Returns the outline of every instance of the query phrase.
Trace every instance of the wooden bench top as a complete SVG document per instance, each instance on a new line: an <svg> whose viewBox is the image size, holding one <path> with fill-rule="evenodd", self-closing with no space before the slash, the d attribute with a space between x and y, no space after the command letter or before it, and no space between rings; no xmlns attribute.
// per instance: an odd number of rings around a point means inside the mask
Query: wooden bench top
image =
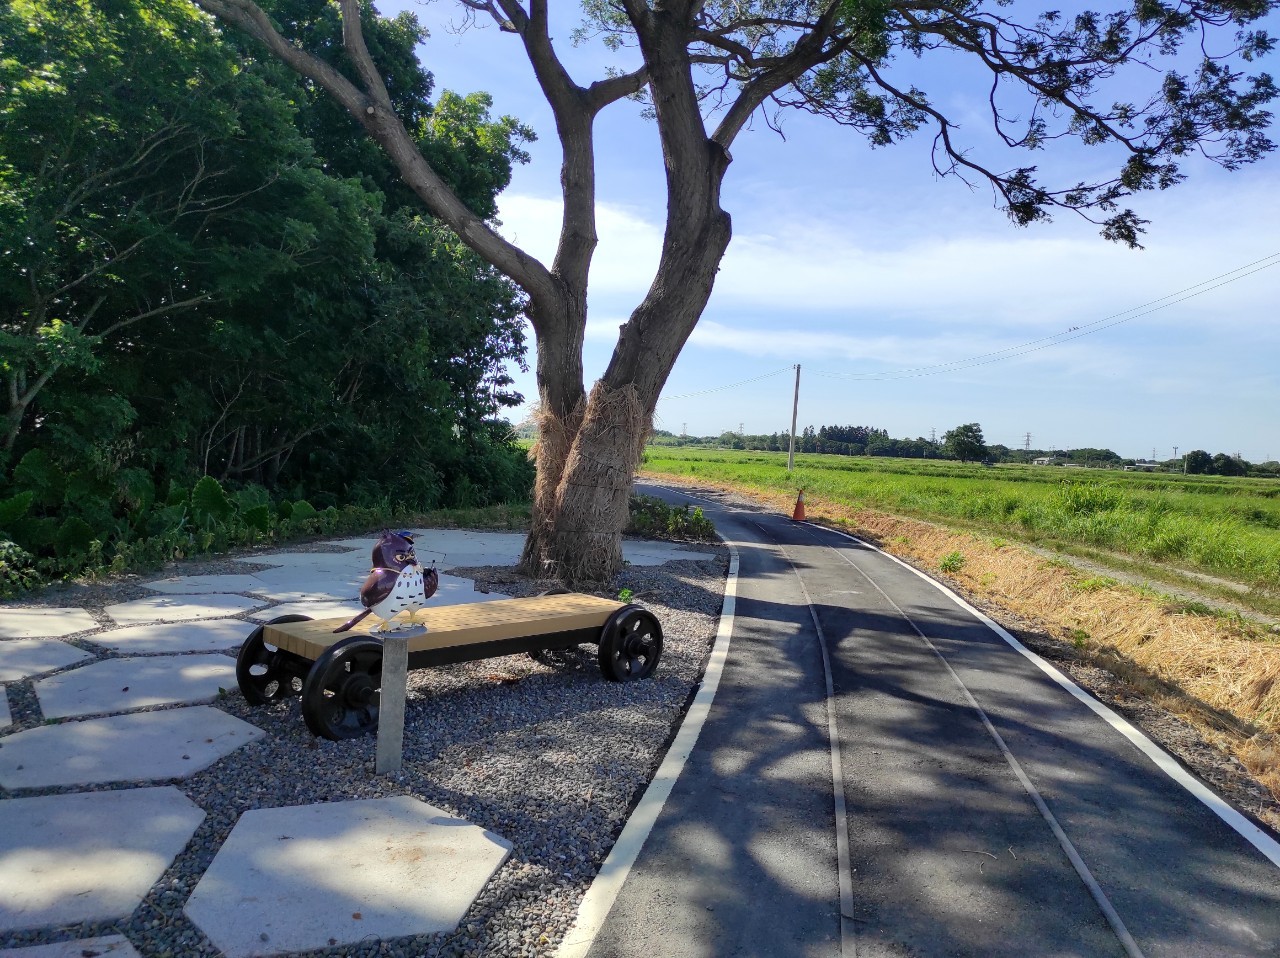
<svg viewBox="0 0 1280 958"><path fill-rule="evenodd" d="M623 602L582 594L562 594L432 607L419 611L416 621L429 631L409 638L409 653L485 642L602 627L613 613L624 606ZM336 634L332 631L351 617L316 620L264 626L263 642L314 661L331 645L350 637L367 634L380 620L371 614L347 632ZM403 613L396 619L407 622L408 615Z"/></svg>

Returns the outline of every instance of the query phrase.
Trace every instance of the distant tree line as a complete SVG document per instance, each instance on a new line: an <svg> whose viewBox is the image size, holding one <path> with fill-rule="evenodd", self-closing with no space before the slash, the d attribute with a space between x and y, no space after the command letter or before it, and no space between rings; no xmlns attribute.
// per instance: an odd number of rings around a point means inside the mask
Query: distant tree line
<svg viewBox="0 0 1280 958"><path fill-rule="evenodd" d="M1067 449L1012 448L1001 444L985 444L979 423L970 423L948 430L940 441L918 436L914 439L892 439L885 429L869 426L807 426L796 436L796 452L803 453L921 459L950 459L996 463L1033 463L1039 460L1051 465L1118 469L1147 462L1123 457L1107 448L1086 447ZM726 431L716 436L684 436L657 429L650 441L655 446L721 448L761 451L788 451L790 439L789 430L767 434L742 434ZM1222 453L1213 456L1198 450L1186 456L1186 473L1191 474L1234 476L1280 476L1280 463L1273 461L1257 465ZM1171 460L1149 464L1170 472L1183 472L1183 461Z"/></svg>
<svg viewBox="0 0 1280 958"><path fill-rule="evenodd" d="M90 547L173 533L233 501L249 511L274 500L306 501L300 514L350 503L425 508L528 498L533 473L499 413L523 401L506 372L508 362L524 367L523 296L513 284L426 216L385 157L331 101L235 34L222 35L185 0L29 0L0 8L0 251L0 537L33 555L69 557ZM491 119L486 94L432 96L432 77L419 66L414 50L425 34L411 15L381 20L367 7L366 37L383 65L396 110L423 150L474 212L489 219L529 133L511 118ZM337 9L324 0L273 0L269 13L300 26L335 67L346 68ZM200 507L190 497L202 476L204 493Z"/></svg>

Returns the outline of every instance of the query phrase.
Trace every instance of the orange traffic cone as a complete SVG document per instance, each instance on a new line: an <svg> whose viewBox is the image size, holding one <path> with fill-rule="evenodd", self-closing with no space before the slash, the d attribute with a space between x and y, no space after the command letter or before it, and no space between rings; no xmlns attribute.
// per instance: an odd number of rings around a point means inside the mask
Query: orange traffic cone
<svg viewBox="0 0 1280 958"><path fill-rule="evenodd" d="M793 512L792 517L793 521L805 521L806 517L805 512L804 495L803 490L799 490L798 497Z"/></svg>

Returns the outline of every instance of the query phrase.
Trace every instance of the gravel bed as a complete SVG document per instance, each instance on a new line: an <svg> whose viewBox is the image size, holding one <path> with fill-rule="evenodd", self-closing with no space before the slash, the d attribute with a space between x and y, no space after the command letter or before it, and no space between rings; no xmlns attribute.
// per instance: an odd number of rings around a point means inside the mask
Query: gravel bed
<svg viewBox="0 0 1280 958"><path fill-rule="evenodd" d="M306 730L297 701L252 708L233 690L215 703L222 709L268 733L193 777L171 781L208 815L189 843L130 918L0 936L0 949L124 933L143 956L217 956L218 952L181 909L241 814L251 809L406 795L431 803L511 840L515 849L452 934L377 940L297 954L424 957L486 955L519 958L552 954L573 920L579 902L660 761L698 683L717 630L728 558L726 548L698 543L695 548L715 555L711 560L670 562L660 567L628 567L596 594L614 599L625 588L662 621L665 640L662 658L651 680L615 684L601 679L592 646L584 646L581 660L553 669L521 654L409 673L403 772L393 776L374 776L375 737L337 743L315 738ZM540 593L555 584L524 579L506 567L449 570L451 574L475 579L479 589L519 596ZM8 686L17 730L40 720L29 682ZM152 781L97 787L43 789L0 794L6 797L125 788L166 783ZM199 572L229 571L213 562ZM117 594L93 597L106 602L120 601Z"/></svg>

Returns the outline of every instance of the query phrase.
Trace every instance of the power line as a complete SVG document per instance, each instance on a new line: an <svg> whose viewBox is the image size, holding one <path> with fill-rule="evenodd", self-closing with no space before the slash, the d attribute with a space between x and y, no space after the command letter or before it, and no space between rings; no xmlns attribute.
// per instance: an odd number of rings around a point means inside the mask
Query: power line
<svg viewBox="0 0 1280 958"><path fill-rule="evenodd" d="M985 365L1021 356L1123 324L1185 301L1280 264L1280 251L1240 267L1152 301L1080 326L1074 326L1064 331L1017 345L962 359L931 365L877 373L837 373L816 370L816 374L828 378L861 381L881 381L897 379L917 378Z"/></svg>
<svg viewBox="0 0 1280 958"><path fill-rule="evenodd" d="M833 379L861 381L883 381L931 376L986 365L1021 356L1123 324L1185 301L1280 264L1280 251L1165 296L1080 326L1074 326L1062 332L998 350L944 363L877 373L837 373L818 370L817 375ZM737 388L771 378L797 368L789 366L744 380L678 395L660 397L659 402L691 398Z"/></svg>

